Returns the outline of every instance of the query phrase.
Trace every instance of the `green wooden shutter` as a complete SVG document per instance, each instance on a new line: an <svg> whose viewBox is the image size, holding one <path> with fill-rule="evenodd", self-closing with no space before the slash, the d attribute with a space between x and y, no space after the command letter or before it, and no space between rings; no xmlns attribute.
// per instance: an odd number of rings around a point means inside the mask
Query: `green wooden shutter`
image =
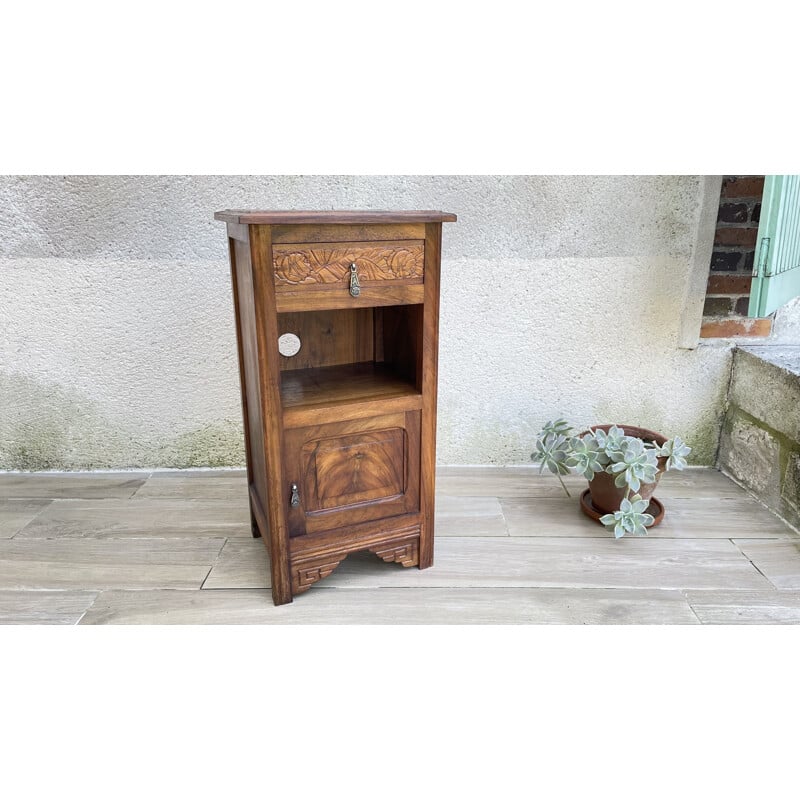
<svg viewBox="0 0 800 800"><path fill-rule="evenodd" d="M748 317L764 317L800 294L800 176L795 175L766 176L756 247Z"/></svg>

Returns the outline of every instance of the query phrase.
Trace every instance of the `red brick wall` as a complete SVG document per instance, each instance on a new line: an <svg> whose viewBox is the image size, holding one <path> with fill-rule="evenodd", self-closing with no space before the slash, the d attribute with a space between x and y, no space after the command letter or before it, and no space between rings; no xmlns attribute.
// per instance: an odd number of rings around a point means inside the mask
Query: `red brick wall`
<svg viewBox="0 0 800 800"><path fill-rule="evenodd" d="M722 185L715 237L705 300L702 336L765 335L768 331L764 324L754 325L741 320L747 313L764 181L764 176L725 176Z"/></svg>

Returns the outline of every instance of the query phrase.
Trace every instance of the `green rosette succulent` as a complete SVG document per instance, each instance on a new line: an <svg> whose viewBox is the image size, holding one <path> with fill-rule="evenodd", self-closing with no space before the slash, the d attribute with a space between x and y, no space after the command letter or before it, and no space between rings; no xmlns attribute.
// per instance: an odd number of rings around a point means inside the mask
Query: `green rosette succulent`
<svg viewBox="0 0 800 800"><path fill-rule="evenodd" d="M622 500L619 511L601 516L600 521L608 530L613 531L615 538L621 538L627 533L634 535L647 535L647 526L654 524L654 517L645 511L649 505L649 501L643 499L636 493L632 498Z"/></svg>
<svg viewBox="0 0 800 800"><path fill-rule="evenodd" d="M667 470L675 469L682 470L687 466L686 456L688 456L692 448L685 444L680 437L677 436L664 443L658 450L658 456L667 458L665 466Z"/></svg>
<svg viewBox="0 0 800 800"><path fill-rule="evenodd" d="M607 431L595 427L581 436L573 436L571 426L563 417L546 423L537 438L535 451L530 458L540 463L540 474L546 468L556 475L568 497L569 492L561 477L574 470L590 481L599 473L603 472L616 476L614 482L617 487L626 489L626 496L619 511L602 517L600 522L614 530L617 539L626 533L644 534L654 518L646 512L648 501L642 501L639 492L643 484L653 484L657 478L660 459L664 458L664 468L681 470L687 466L686 458L692 450L679 436L669 439L662 445L625 434L623 428L613 425Z"/></svg>
<svg viewBox="0 0 800 800"><path fill-rule="evenodd" d="M658 469L658 457L654 448L646 448L643 441L634 437L626 437L625 448L614 456L614 462L609 465L607 471L616 475L615 484L618 488L627 487L634 492L638 492L642 483L651 483L655 481Z"/></svg>
<svg viewBox="0 0 800 800"><path fill-rule="evenodd" d="M588 480L592 480L596 473L604 471L604 467L600 460L604 454L595 438L590 432L581 437L574 437L569 442L571 453L566 462L568 466L576 470Z"/></svg>

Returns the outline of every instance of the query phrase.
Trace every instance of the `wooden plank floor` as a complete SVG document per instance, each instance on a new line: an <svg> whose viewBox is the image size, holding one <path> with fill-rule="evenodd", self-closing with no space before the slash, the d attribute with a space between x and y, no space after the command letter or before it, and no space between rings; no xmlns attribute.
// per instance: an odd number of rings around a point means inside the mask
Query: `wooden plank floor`
<svg viewBox="0 0 800 800"><path fill-rule="evenodd" d="M665 624L800 623L800 536L722 474L707 468L665 475L657 493L668 509L664 522L647 537L616 540L580 513L576 498L586 483L578 478L567 479L573 498L565 497L556 480L531 468L452 467L440 469L437 486L437 536L434 568L423 571L387 564L366 552L348 557L332 575L285 607L272 606L265 547L250 536L244 471L155 472L71 474L0 474L0 624L167 624L290 624L294 623L409 624Z"/></svg>

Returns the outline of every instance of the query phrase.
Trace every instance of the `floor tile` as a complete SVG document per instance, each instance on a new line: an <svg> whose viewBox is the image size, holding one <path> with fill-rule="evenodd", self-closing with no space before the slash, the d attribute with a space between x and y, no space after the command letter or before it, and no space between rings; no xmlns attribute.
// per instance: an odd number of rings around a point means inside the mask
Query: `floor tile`
<svg viewBox="0 0 800 800"><path fill-rule="evenodd" d="M9 540L0 540L0 589L55 589L150 588L200 588L221 550L225 539L141 539L119 540L86 539L46 540L16 538Z"/></svg>
<svg viewBox="0 0 800 800"><path fill-rule="evenodd" d="M435 566L425 570L384 563L369 552L349 555L323 583L330 587L355 588L410 587L496 587L601 588L769 588L769 583L729 540L660 540L639 538L601 539L518 537L442 537L435 545ZM262 588L266 586L266 565L256 547L257 542L229 541L205 584L205 588Z"/></svg>
<svg viewBox="0 0 800 800"><path fill-rule="evenodd" d="M225 500L182 500L158 498L144 498L128 500L56 500L18 533L17 538L98 538L149 537L153 538L251 536L249 507L246 502Z"/></svg>
<svg viewBox="0 0 800 800"><path fill-rule="evenodd" d="M271 579L268 554L263 539L229 539L225 544L215 564L203 585L203 589L234 588L271 588Z"/></svg>
<svg viewBox="0 0 800 800"><path fill-rule="evenodd" d="M67 498L99 499L108 498L129 498L143 485L149 473L145 472L137 473L0 473L0 498L44 498L48 499Z"/></svg>
<svg viewBox="0 0 800 800"><path fill-rule="evenodd" d="M0 590L0 624L26 624L75 625L97 596L97 592L85 591L16 591Z"/></svg>
<svg viewBox="0 0 800 800"><path fill-rule="evenodd" d="M441 467L437 469L436 488L437 494L452 496L462 496L477 497L483 496L498 497L556 497L563 496L564 492L555 476L548 473L539 475L538 468L530 467ZM566 475L564 479L571 491L587 484L582 478Z"/></svg>
<svg viewBox="0 0 800 800"><path fill-rule="evenodd" d="M196 472L186 475L171 473L154 473L134 495L136 501L153 498L191 500L221 500L241 503L248 506L248 491L246 473L242 471L232 473L215 473Z"/></svg>
<svg viewBox="0 0 800 800"><path fill-rule="evenodd" d="M735 543L742 551L777 589L800 589L800 537L796 537L791 540L785 541L760 541L753 539L734 539Z"/></svg>
<svg viewBox="0 0 800 800"><path fill-rule="evenodd" d="M535 467L457 467L438 470L435 567L422 571L384 562L369 552L350 555L330 576L283 608L272 606L267 551L262 540L251 539L245 471L207 470L141 473L0 474L0 622L53 623L207 623L571 623L800 623L800 537L721 473L707 468L663 475L656 494L666 504L666 519L646 537L627 537L618 541L579 512L578 497L587 484L580 476L566 478L574 497L566 498L554 475L539 476Z"/></svg>
<svg viewBox="0 0 800 800"><path fill-rule="evenodd" d="M0 539L11 538L36 517L51 501L44 499L8 499L2 498L0 502Z"/></svg>
<svg viewBox="0 0 800 800"><path fill-rule="evenodd" d="M661 524L649 530L648 538L678 538L697 539L746 537L794 539L797 535L784 522L749 498L713 498L698 500L671 498L663 501L666 513ZM542 536L605 537L610 535L603 526L585 516L580 510L578 498L502 498L501 505L511 536Z"/></svg>
<svg viewBox="0 0 800 800"><path fill-rule="evenodd" d="M680 593L675 591L518 589L335 589L320 587L298 596L293 603L275 607L267 590L146 591L142 592L111 591L102 593L83 618L81 624L473 624L697 624L697 619Z"/></svg>
<svg viewBox="0 0 800 800"><path fill-rule="evenodd" d="M508 536L508 531L499 500L494 497L481 497L453 496L436 494L435 536Z"/></svg>
<svg viewBox="0 0 800 800"><path fill-rule="evenodd" d="M447 495L492 496L503 498L536 497L565 498L564 491L555 475L546 471L540 475L538 467L532 465L512 467L441 467L437 469L437 491ZM719 471L709 468L690 468L683 471L672 471L662 475L656 494L660 498L720 498L724 497L747 498L747 493ZM577 497L589 485L582 476L570 475L562 477L571 494Z"/></svg>
<svg viewBox="0 0 800 800"><path fill-rule="evenodd" d="M685 592L687 599L700 621L706 624L800 624L800 591L782 591L774 590L752 591L704 591L697 590Z"/></svg>

